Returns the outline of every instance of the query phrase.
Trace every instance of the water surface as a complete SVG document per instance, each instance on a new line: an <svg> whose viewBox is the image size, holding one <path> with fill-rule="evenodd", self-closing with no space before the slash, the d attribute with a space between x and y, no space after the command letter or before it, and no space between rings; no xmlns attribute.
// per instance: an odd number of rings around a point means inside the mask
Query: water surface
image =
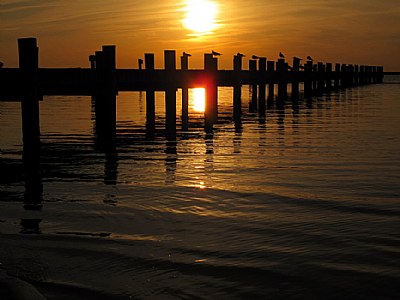
<svg viewBox="0 0 400 300"><path fill-rule="evenodd" d="M275 299L354 298L392 299L399 294L399 265L400 123L400 79L391 76L384 84L359 87L335 92L306 100L268 107L265 119L249 111L250 87L242 88L243 116L241 126L236 126L232 120L232 89L219 88L220 116L213 135L206 135L203 130L202 114L190 107L190 131L179 131L176 143L164 139L164 94L156 93L156 134L154 140L146 137L145 92L120 93L117 99L117 153L102 153L94 145L91 97L45 97L41 104L43 206L41 210L24 210L23 205L24 184L21 160L22 153L20 107L18 103L0 102L0 147L1 151L0 214L0 263L9 273L34 283L49 299L101 297L115 298L210 299L267 298Z"/></svg>

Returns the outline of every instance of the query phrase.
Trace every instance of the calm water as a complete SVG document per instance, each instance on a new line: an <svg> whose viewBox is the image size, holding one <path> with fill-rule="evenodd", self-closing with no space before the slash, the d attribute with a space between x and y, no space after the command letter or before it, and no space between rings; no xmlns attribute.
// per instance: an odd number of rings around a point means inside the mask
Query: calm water
<svg viewBox="0 0 400 300"><path fill-rule="evenodd" d="M191 129L187 132L178 132L177 142L166 142L162 135L164 118L163 92L156 95L157 132L154 140L146 139L145 120L145 93L121 93L118 97L117 154L107 156L94 148L91 97L46 97L40 105L42 138L43 208L39 211L23 210L24 183L21 171L21 124L19 103L0 103L0 147L1 151L0 214L0 261L2 269L33 283L50 299L130 298L173 299L314 299L353 299L357 298L392 299L399 295L400 263L400 77L389 77L384 84L353 88L293 104L289 100L284 106L268 108L265 120L249 112L249 87L242 89L243 116L241 129L232 123L232 89L220 88L220 120L213 136L206 136L202 128L202 114L196 111L192 93L190 113ZM41 234L26 234L27 227L33 228Z"/></svg>

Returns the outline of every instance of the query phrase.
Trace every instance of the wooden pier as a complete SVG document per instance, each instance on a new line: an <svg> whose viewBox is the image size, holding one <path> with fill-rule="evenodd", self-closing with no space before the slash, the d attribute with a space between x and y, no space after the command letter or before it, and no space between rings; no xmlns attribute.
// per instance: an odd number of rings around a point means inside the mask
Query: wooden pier
<svg viewBox="0 0 400 300"><path fill-rule="evenodd" d="M236 129L241 127L242 104L241 89L242 85L250 85L252 93L250 107L251 112L258 112L260 117L265 119L266 109L275 102L281 105L287 100L296 101L300 98L309 98L335 89L348 88L361 85L381 83L383 79L383 67L324 63L320 62L316 63L309 59L302 65L300 59L294 57L291 66L283 57L276 61L261 57L253 57L248 62L248 69L243 69L243 55L239 53L233 57L233 70L218 70L218 57L213 53L204 53L204 69L200 70L189 69L189 55L184 53L180 58L180 70L176 65L176 50L164 50L165 69L155 69L153 52L144 54L144 60L138 59L138 69L116 69L116 48L113 44L104 46L89 57L90 68L40 68L38 62L39 49L35 38L18 39L19 59L19 68L0 68L0 101L21 101L25 189L24 200L26 209L41 209L43 187L41 179L40 160L40 120L39 102L47 95L92 95L95 113L94 132L96 149L105 153L107 162L114 162L116 158L116 97L120 91L146 91L146 136L152 140L155 135L155 91L165 91L165 136L168 143L174 143L177 131L176 125L177 89L182 89L182 131L189 130L188 88L201 87L206 88L206 98L204 118L204 127L208 137L213 131L213 126L218 120L218 86L233 87L233 118ZM176 152L176 146L171 148L172 153ZM290 84L292 93L287 93ZM277 95L274 94L277 85ZM110 174L116 173L111 169Z"/></svg>
<svg viewBox="0 0 400 300"><path fill-rule="evenodd" d="M35 38L18 39L19 55L19 68L0 68L0 101L21 101L24 149L29 149L30 155L35 156L40 144L39 113L38 101L42 100L44 95L91 95L95 102L96 126L95 130L100 144L107 148L114 144L116 128L116 96L119 91L146 91L146 115L148 128L155 128L155 91L164 91L166 108L165 129L167 139L172 140L176 138L176 90L182 88L182 130L188 130L188 88L204 87L206 91L205 130L210 133L218 119L218 98L217 87L222 86L233 87L233 119L239 122L241 114L241 85L249 85L253 88L250 109L264 116L268 104L274 101L297 100L301 94L306 98L336 89L368 84L382 83L383 77L383 67L324 63L307 60L302 66L300 58L294 57L291 65L282 58L275 61L262 57L248 60L248 69L243 69L243 55L239 54L233 57L233 70L218 70L218 57L210 53L204 54L204 69L200 70L189 69L189 57L185 52L180 58L180 70L176 65L177 58L175 50L164 50L165 69L155 69L153 53L146 53L143 60L139 59L139 69L116 69L116 48L112 45L103 46L101 50L89 56L90 68L39 68L37 42ZM273 94L277 85L277 95ZM289 84L292 92L288 94Z"/></svg>

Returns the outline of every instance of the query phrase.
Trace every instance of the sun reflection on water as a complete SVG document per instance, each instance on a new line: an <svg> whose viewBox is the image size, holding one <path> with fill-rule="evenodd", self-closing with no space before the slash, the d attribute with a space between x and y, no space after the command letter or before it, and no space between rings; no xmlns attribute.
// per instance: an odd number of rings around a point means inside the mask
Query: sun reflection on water
<svg viewBox="0 0 400 300"><path fill-rule="evenodd" d="M192 91L191 96L191 108L196 112L200 113L205 111L205 88L194 88L190 91Z"/></svg>

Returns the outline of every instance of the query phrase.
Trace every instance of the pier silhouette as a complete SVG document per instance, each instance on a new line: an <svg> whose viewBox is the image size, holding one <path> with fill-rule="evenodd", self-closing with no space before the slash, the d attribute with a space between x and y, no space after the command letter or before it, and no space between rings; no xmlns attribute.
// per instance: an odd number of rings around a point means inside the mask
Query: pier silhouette
<svg viewBox="0 0 400 300"><path fill-rule="evenodd" d="M254 55L248 61L248 69L243 68L245 55L239 52L233 58L233 70L218 70L218 57L222 54L213 50L204 54L204 69L189 69L190 54L183 52L180 61L181 69L177 68L176 50L164 50L165 69L155 69L154 53L146 53L143 60L138 58L138 69L116 69L116 47L112 45L102 46L102 50L89 55L90 68L40 68L38 64L38 48L36 38L23 38L18 40L19 56L19 68L0 68L0 101L21 101L24 163L30 171L28 176L33 179L27 181L27 191L31 181L37 179L38 162L40 154L39 102L47 95L92 95L95 117L95 139L97 147L112 157L115 150L116 128L116 97L120 91L146 91L146 127L148 138L154 137L155 123L155 91L165 91L165 135L167 140L175 140L177 131L176 121L177 117L176 112L177 102L176 93L177 89L182 89L182 130L187 131L189 127L188 88L204 87L206 91L206 99L204 117L204 128L207 133L212 133L214 124L218 121L218 86L233 87L233 119L237 128L241 127L241 87L248 84L251 88L251 100L249 111L258 113L261 118L265 115L266 109L276 101L278 104L288 100L297 101L300 96L307 98L337 89L369 84L381 83L383 79L383 67L374 66L338 64L316 62L309 55L304 65L301 65L302 58L294 57L290 66L281 51L277 60L269 60L265 57ZM32 193L40 193L40 187L36 192L33 188ZM277 85L277 95L274 94ZM32 185L38 187L37 183Z"/></svg>

